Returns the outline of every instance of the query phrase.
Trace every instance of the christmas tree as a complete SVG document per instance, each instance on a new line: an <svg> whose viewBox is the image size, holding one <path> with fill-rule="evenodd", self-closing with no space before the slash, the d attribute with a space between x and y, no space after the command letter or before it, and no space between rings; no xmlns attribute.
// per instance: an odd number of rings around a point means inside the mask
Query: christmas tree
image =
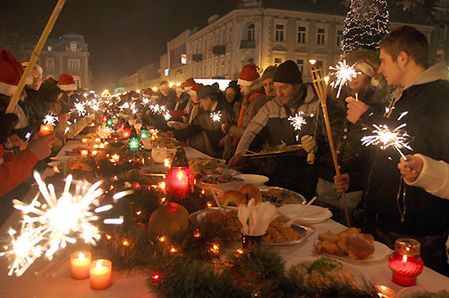
<svg viewBox="0 0 449 298"><path fill-rule="evenodd" d="M378 43L385 34L389 32L389 13L386 0L351 0L350 9L345 19L345 25L342 42L342 49L344 53L349 52L359 48L374 49L378 47Z"/></svg>

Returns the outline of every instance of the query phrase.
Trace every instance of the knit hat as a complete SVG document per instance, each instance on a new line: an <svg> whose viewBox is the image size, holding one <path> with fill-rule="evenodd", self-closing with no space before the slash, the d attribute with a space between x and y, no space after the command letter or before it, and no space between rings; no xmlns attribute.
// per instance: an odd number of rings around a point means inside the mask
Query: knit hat
<svg viewBox="0 0 449 298"><path fill-rule="evenodd" d="M261 78L262 82L263 81L266 79L273 78L274 76L274 74L277 68L277 66L270 66L268 67L267 67L263 73L262 77Z"/></svg>
<svg viewBox="0 0 449 298"><path fill-rule="evenodd" d="M252 82L259 78L260 78L260 76L258 72L258 68L255 64L251 63L244 66L241 71L238 80L238 84L242 86L251 86Z"/></svg>
<svg viewBox="0 0 449 298"><path fill-rule="evenodd" d="M216 86L208 85L203 87L197 92L198 96L198 99L202 99L207 97L214 96L218 94L218 90L219 90Z"/></svg>
<svg viewBox="0 0 449 298"><path fill-rule="evenodd" d="M75 91L77 90L77 86L72 75L68 74L61 74L58 79L57 84L60 89L64 91Z"/></svg>
<svg viewBox="0 0 449 298"><path fill-rule="evenodd" d="M302 84L302 74L300 70L299 69L297 64L291 60L288 60L278 66L274 74L273 81L274 82L286 83L291 84Z"/></svg>
<svg viewBox="0 0 449 298"><path fill-rule="evenodd" d="M0 48L0 94L5 94L3 95L11 96L14 92L20 80L21 76L23 72L23 66L15 58L10 52L4 49Z"/></svg>
<svg viewBox="0 0 449 298"><path fill-rule="evenodd" d="M196 83L193 78L190 78L188 79L184 82L181 84L181 87L185 90L191 90L194 84Z"/></svg>
<svg viewBox="0 0 449 298"><path fill-rule="evenodd" d="M43 82L39 90L39 95L42 101L50 103L53 103L57 101L57 98L60 93L63 92L56 84L49 82Z"/></svg>

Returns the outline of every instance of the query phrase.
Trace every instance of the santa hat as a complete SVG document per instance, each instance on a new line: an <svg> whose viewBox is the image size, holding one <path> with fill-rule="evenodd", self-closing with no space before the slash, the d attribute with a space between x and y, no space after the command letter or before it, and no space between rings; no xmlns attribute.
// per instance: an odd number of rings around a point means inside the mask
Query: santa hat
<svg viewBox="0 0 449 298"><path fill-rule="evenodd" d="M23 72L23 66L15 58L10 52L4 49L0 48L0 93L5 95L10 96L14 93L20 80L21 76Z"/></svg>
<svg viewBox="0 0 449 298"><path fill-rule="evenodd" d="M191 78L187 79L185 82L184 81L181 85L182 88L187 91L192 89L193 85L196 83L193 78Z"/></svg>
<svg viewBox="0 0 449 298"><path fill-rule="evenodd" d="M197 95L197 93L200 89L204 87L204 85L199 83L194 83L191 89L186 92L190 95L195 94L193 95Z"/></svg>
<svg viewBox="0 0 449 298"><path fill-rule="evenodd" d="M164 81L161 81L159 85L159 89L168 89L169 87L169 83L167 81L163 80Z"/></svg>
<svg viewBox="0 0 449 298"><path fill-rule="evenodd" d="M238 80L238 84L242 86L251 86L253 81L257 80L260 76L258 72L258 68L255 64L251 63L244 66L241 71Z"/></svg>
<svg viewBox="0 0 449 298"><path fill-rule="evenodd" d="M61 74L58 79L57 84L60 89L64 91L75 91L77 90L77 86L72 75L68 74Z"/></svg>

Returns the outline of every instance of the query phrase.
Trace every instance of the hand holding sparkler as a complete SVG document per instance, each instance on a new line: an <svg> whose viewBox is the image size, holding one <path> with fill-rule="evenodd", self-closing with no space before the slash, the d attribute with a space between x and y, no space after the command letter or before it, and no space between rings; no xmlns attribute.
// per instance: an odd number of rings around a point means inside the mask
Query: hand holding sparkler
<svg viewBox="0 0 449 298"><path fill-rule="evenodd" d="M398 170L399 168L401 174L407 182L414 182L419 176L420 175L424 165L424 162L422 158L418 155L405 155L406 159L401 158L399 163L398 164Z"/></svg>
<svg viewBox="0 0 449 298"><path fill-rule="evenodd" d="M33 153L39 159L37 160L41 160L47 157L51 154L51 151L52 147L56 140L56 138L54 134L50 134L39 138L33 138L29 143L27 147L27 150Z"/></svg>
<svg viewBox="0 0 449 298"><path fill-rule="evenodd" d="M350 123L355 124L360 118L369 108L369 106L364 103L356 98L351 97L347 97L345 100L347 103L347 119Z"/></svg>

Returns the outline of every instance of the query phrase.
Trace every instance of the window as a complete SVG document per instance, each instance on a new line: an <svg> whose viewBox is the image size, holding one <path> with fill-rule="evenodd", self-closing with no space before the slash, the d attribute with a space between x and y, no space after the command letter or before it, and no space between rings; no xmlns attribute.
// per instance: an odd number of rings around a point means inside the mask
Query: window
<svg viewBox="0 0 449 298"><path fill-rule="evenodd" d="M80 60L78 59L69 59L68 62L68 68L71 70L79 70L80 68Z"/></svg>
<svg viewBox="0 0 449 298"><path fill-rule="evenodd" d="M54 59L52 58L48 58L46 61L46 68L49 69L54 69Z"/></svg>
<svg viewBox="0 0 449 298"><path fill-rule="evenodd" d="M317 60L315 65L318 69L319 68L323 69L323 64L324 66L323 61L319 60Z"/></svg>
<svg viewBox="0 0 449 298"><path fill-rule="evenodd" d="M284 42L285 41L284 36L284 25L282 24L276 24L275 27L275 41L282 42Z"/></svg>
<svg viewBox="0 0 449 298"><path fill-rule="evenodd" d="M342 45L343 31L341 30L337 30L336 42L336 46L339 47L343 46Z"/></svg>
<svg viewBox="0 0 449 298"><path fill-rule="evenodd" d="M282 63L282 61L283 63L282 58L277 57L275 58L274 59L274 63L276 66Z"/></svg>
<svg viewBox="0 0 449 298"><path fill-rule="evenodd" d="M324 45L325 43L325 36L326 30L323 28L318 28L317 31L317 45Z"/></svg>
<svg viewBox="0 0 449 298"><path fill-rule="evenodd" d="M438 49L436 53L436 62L440 62L444 60L444 50L440 49Z"/></svg>
<svg viewBox="0 0 449 298"><path fill-rule="evenodd" d="M301 44L305 44L306 42L306 27L304 26L298 26L297 35L297 43Z"/></svg>
<svg viewBox="0 0 449 298"><path fill-rule="evenodd" d="M77 43L75 42L70 42L70 49L72 52L76 52L77 48Z"/></svg>
<svg viewBox="0 0 449 298"><path fill-rule="evenodd" d="M186 63L187 65L187 54L181 54L181 64L185 65Z"/></svg>
<svg viewBox="0 0 449 298"><path fill-rule="evenodd" d="M47 46L47 51L51 52L52 50L52 46Z"/></svg>
<svg viewBox="0 0 449 298"><path fill-rule="evenodd" d="M164 76L168 76L169 74L169 68L165 68L164 71Z"/></svg>
<svg viewBox="0 0 449 298"><path fill-rule="evenodd" d="M298 64L299 70L302 72L300 73L304 73L304 60L302 59L297 59L296 62L297 66Z"/></svg>
<svg viewBox="0 0 449 298"><path fill-rule="evenodd" d="M445 40L445 36L446 30L445 25L440 25L439 30L439 40Z"/></svg>
<svg viewBox="0 0 449 298"><path fill-rule="evenodd" d="M246 40L250 41L254 41L255 39L255 25L253 24L249 24L247 27L247 38Z"/></svg>

